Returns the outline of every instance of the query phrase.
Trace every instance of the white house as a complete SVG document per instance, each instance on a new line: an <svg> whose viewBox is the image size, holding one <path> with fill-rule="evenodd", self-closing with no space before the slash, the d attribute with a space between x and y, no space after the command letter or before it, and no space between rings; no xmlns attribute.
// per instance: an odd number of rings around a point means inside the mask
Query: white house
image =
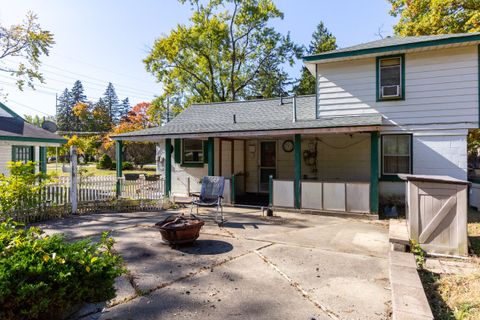
<svg viewBox="0 0 480 320"><path fill-rule="evenodd" d="M60 146L66 142L64 138L41 128L35 126L27 122L21 117L6 106L0 102L0 174L8 174L7 164L11 161L20 161L25 162L30 161L34 161L38 163L38 170L46 173L47 158L46 147L51 146Z"/></svg>
<svg viewBox="0 0 480 320"><path fill-rule="evenodd" d="M164 126L116 136L117 152L121 152L122 140L141 141L153 141L162 145L165 152L165 189L167 193L184 194L198 190L201 177L205 175L222 175L228 179L226 197L229 202L248 204L272 204L279 207L289 207L307 210L378 213L380 197L404 194L405 187L396 174L403 173L446 175L463 180L467 179L467 131L479 127L479 95L480 33L399 38L393 37L303 58L304 62L316 79L317 86L316 95L296 97L193 105Z"/></svg>

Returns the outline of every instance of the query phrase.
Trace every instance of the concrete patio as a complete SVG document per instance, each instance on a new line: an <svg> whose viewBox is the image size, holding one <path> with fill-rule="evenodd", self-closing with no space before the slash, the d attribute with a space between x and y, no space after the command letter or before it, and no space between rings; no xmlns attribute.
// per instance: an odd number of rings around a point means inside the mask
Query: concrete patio
<svg viewBox="0 0 480 320"><path fill-rule="evenodd" d="M49 233L63 232L70 238L98 237L102 231L111 230L116 241L115 248L124 258L129 274L117 281L118 295L103 311L87 315L84 319L160 319L183 318L208 319L384 319L389 317L390 297L388 274L388 228L383 222L282 212L276 212L273 218L262 217L261 212L254 209L227 208L225 214L228 221L222 228L214 224L206 210L199 215L207 221L195 246L173 249L161 242L160 233L152 226L170 214L178 212L103 214L79 216L38 224Z"/></svg>

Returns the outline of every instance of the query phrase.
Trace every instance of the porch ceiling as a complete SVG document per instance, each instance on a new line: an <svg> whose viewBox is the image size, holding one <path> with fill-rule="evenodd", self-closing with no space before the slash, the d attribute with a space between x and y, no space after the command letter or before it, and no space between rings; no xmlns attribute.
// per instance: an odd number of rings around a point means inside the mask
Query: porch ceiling
<svg viewBox="0 0 480 320"><path fill-rule="evenodd" d="M144 141L153 141L168 138L196 138L219 137L247 137L277 135L308 134L333 133L366 132L379 131L382 124L382 115L367 115L365 116L355 116L327 117L311 120L299 120L295 122L283 120L271 121L266 120L262 121L255 121L231 123L220 122L218 123L191 123L173 122L161 127L151 128L140 131L114 136L113 140Z"/></svg>

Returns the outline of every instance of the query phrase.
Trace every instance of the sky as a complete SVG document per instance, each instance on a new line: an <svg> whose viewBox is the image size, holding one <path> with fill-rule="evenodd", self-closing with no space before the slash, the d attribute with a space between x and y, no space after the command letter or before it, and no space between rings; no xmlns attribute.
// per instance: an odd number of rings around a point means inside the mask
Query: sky
<svg viewBox="0 0 480 320"><path fill-rule="evenodd" d="M42 28L52 32L56 42L51 49L49 57L43 57L41 71L45 79L45 83L36 85L36 90L25 88L22 92L15 87L15 80L8 74L0 72L0 87L7 96L5 104L19 114L46 116L55 114L56 93L60 94L66 88L71 88L75 80L81 80L88 98L95 101L102 96L109 82L113 83L120 100L128 96L132 105L144 101L151 101L154 96L162 94L162 87L146 69L142 60L146 57L156 38L167 34L178 24L187 24L191 11L190 6L181 4L176 0L84 0L80 1L68 0L0 0L0 25L7 26L18 23L23 20L27 12L31 11L37 14ZM322 20L337 39L337 44L342 47L379 39L379 30L383 36L392 35L392 27L398 20L388 14L390 7L387 0L274 0L275 4L285 15L283 20L277 19L271 23L278 31L284 34L290 33L292 40L298 44L308 45L316 25ZM302 62L298 61L295 66L287 69L291 77L298 77Z"/></svg>

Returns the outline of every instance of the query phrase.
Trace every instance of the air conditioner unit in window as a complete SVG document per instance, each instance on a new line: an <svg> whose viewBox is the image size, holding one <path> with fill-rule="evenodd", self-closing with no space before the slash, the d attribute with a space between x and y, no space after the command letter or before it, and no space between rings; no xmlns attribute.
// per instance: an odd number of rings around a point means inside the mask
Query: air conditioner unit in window
<svg viewBox="0 0 480 320"><path fill-rule="evenodd" d="M400 89L400 85L391 85L389 86L382 86L381 89L382 98L392 98L399 97L401 96Z"/></svg>

